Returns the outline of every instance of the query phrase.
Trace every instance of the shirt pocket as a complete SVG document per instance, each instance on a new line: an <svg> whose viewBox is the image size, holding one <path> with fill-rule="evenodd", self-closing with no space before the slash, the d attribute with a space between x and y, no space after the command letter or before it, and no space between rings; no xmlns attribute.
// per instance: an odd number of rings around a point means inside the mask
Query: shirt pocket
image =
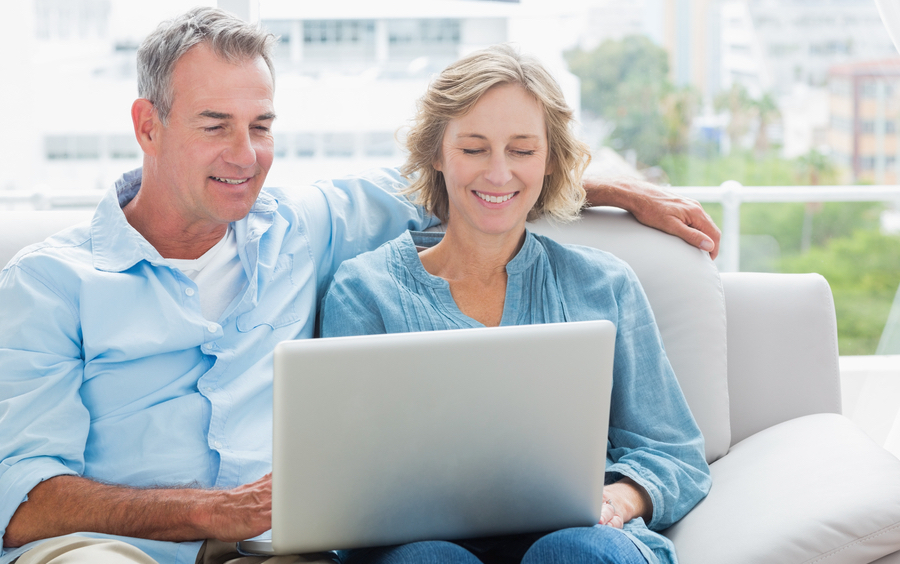
<svg viewBox="0 0 900 564"><path fill-rule="evenodd" d="M266 272L261 272L258 278L258 303L253 309L237 317L237 329L241 332L247 332L262 326L278 329L297 323L307 321L316 304L314 271L308 261L297 261L293 254L283 254L278 257L273 268Z"/></svg>

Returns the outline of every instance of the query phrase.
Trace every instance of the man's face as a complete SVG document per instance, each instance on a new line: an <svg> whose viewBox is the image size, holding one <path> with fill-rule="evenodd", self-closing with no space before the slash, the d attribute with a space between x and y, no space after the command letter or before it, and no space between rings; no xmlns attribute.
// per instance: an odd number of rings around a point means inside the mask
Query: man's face
<svg viewBox="0 0 900 564"><path fill-rule="evenodd" d="M167 126L156 126L157 167L154 176L161 181L161 190L167 200L163 205L188 226L200 229L216 227L245 217L257 198L273 160L274 143L271 128L274 119L273 82L269 69L261 57L234 64L220 58L204 43L191 48L176 64L172 82L174 98Z"/></svg>

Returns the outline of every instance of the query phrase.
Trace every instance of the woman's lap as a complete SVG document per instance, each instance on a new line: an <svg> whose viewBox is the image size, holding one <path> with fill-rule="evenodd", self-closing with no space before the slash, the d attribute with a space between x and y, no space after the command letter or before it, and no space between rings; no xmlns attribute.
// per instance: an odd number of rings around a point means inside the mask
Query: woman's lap
<svg viewBox="0 0 900 564"><path fill-rule="evenodd" d="M520 564L564 563L569 564L646 564L644 557L628 536L618 529L598 527L569 528L543 535L529 534L454 542L440 541L425 541L396 546L349 551L342 559L343 564Z"/></svg>

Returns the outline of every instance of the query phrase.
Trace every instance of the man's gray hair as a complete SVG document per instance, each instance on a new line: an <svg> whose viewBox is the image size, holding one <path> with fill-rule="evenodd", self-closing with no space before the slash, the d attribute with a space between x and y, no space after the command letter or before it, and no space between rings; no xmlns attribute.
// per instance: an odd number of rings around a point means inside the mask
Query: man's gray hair
<svg viewBox="0 0 900 564"><path fill-rule="evenodd" d="M142 43L137 53L138 95L152 102L162 123L167 125L174 97L172 78L177 61L194 46L204 42L222 59L235 63L262 56L269 69L273 82L275 76L271 52L277 37L220 9L207 7L195 8L176 18L162 22Z"/></svg>

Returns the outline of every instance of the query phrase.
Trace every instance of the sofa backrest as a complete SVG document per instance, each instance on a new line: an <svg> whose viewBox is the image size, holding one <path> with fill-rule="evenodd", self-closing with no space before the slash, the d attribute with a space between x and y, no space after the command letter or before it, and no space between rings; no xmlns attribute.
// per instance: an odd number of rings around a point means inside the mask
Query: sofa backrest
<svg viewBox="0 0 900 564"><path fill-rule="evenodd" d="M532 230L549 236L560 242L592 246L612 253L629 263L641 280L655 314L668 355L694 415L706 439L706 458L711 462L727 453L731 441L726 354L725 304L719 273L708 255L676 238L640 224L628 213L612 208L593 208L585 211L580 221L563 226L541 222L528 226ZM71 225L89 220L93 212L87 210L47 211L0 211L0 265L4 265L21 249Z"/></svg>
<svg viewBox="0 0 900 564"><path fill-rule="evenodd" d="M42 241L49 236L68 227L84 221L89 221L93 214L93 210L46 210L42 211L28 210L1 210L0 215L0 268L6 265L18 251L29 245Z"/></svg>
<svg viewBox="0 0 900 564"><path fill-rule="evenodd" d="M563 226L542 221L529 225L530 229L564 243L587 245L610 252L630 264L641 281L657 320L668 356L692 411L705 437L707 461L712 462L727 453L731 442L727 365L725 301L718 270L707 254L672 236L642 225L626 212L612 208L593 208L585 211L580 221Z"/></svg>

